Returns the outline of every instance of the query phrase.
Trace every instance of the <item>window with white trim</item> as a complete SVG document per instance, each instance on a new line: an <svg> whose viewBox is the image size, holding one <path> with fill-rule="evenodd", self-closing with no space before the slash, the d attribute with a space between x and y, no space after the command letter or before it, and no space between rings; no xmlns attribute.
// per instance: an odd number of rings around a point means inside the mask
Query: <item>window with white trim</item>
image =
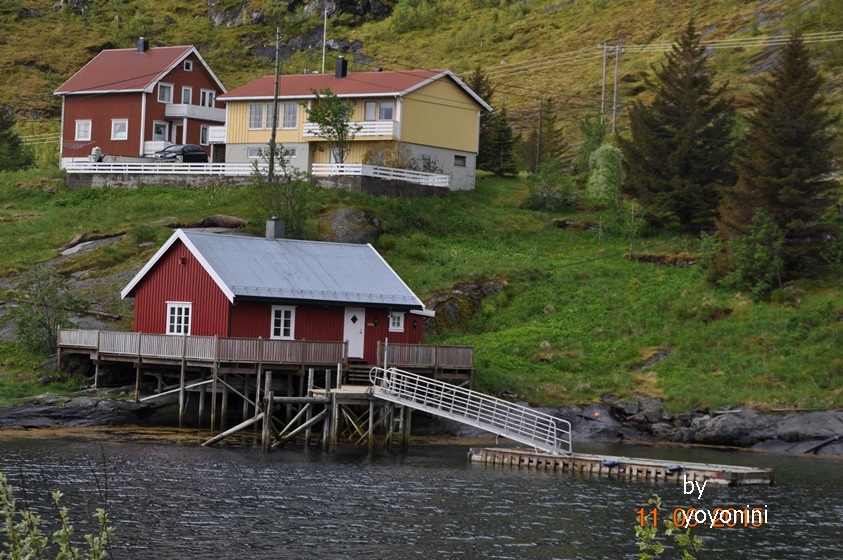
<svg viewBox="0 0 843 560"><path fill-rule="evenodd" d="M455 155L454 158L454 166L459 167L465 167L467 164L467 160L466 156L462 155Z"/></svg>
<svg viewBox="0 0 843 560"><path fill-rule="evenodd" d="M263 114L264 108L264 104L258 103L253 103L249 105L249 129L260 129L264 128Z"/></svg>
<svg viewBox="0 0 843 560"><path fill-rule="evenodd" d="M173 86L174 85L162 82L158 84L158 101L162 103L172 103L173 95Z"/></svg>
<svg viewBox="0 0 843 560"><path fill-rule="evenodd" d="M192 87L186 86L182 86L182 96L181 103L184 104L188 104L188 105L192 103Z"/></svg>
<svg viewBox="0 0 843 560"><path fill-rule="evenodd" d="M271 339L294 339L295 313L295 307L291 306L284 306L272 305L272 312Z"/></svg>
<svg viewBox="0 0 843 560"><path fill-rule="evenodd" d="M365 121L372 121L376 120L377 110L377 102L365 102Z"/></svg>
<svg viewBox="0 0 843 560"><path fill-rule="evenodd" d="M185 60L183 65L184 71L188 72L192 72L193 68L193 61L191 60Z"/></svg>
<svg viewBox="0 0 843 560"><path fill-rule="evenodd" d="M200 104L201 106L213 108L215 103L215 97L216 93L214 90L202 89L200 91Z"/></svg>
<svg viewBox="0 0 843 560"><path fill-rule="evenodd" d="M167 323L166 334L171 335L190 335L190 330L192 310L192 303L188 302L167 302Z"/></svg>
<svg viewBox="0 0 843 560"><path fill-rule="evenodd" d="M91 141L91 136L92 120L75 120L75 141Z"/></svg>
<svg viewBox="0 0 843 560"><path fill-rule="evenodd" d="M394 311L390 313L389 320L389 332L404 332L404 321L405 313L401 312L394 312Z"/></svg>
<svg viewBox="0 0 843 560"><path fill-rule="evenodd" d="M297 157L297 148L283 148L282 146L282 149L281 153L284 158L288 159L292 159Z"/></svg>
<svg viewBox="0 0 843 560"><path fill-rule="evenodd" d="M265 148L261 147L248 147L247 150L247 158L252 159L259 159L264 157L264 152Z"/></svg>
<svg viewBox="0 0 843 560"><path fill-rule="evenodd" d="M209 145L209 126L205 125L200 125L200 145Z"/></svg>
<svg viewBox="0 0 843 560"><path fill-rule="evenodd" d="M394 102L381 102L379 107L378 120L393 120L394 114Z"/></svg>
<svg viewBox="0 0 843 560"><path fill-rule="evenodd" d="M111 140L128 140L128 119L112 119L111 124Z"/></svg>
<svg viewBox="0 0 843 560"><path fill-rule="evenodd" d="M265 128L270 130L273 126L274 104L269 102L266 106L266 121Z"/></svg>
<svg viewBox="0 0 843 560"><path fill-rule="evenodd" d="M282 129L293 129L297 128L298 107L298 103L292 102L285 102L283 105L283 112Z"/></svg>

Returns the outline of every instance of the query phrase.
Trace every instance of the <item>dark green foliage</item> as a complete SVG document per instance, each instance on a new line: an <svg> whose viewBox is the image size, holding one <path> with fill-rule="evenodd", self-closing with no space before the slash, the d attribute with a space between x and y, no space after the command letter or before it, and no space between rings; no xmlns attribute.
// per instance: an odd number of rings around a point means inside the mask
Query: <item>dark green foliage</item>
<svg viewBox="0 0 843 560"><path fill-rule="evenodd" d="M488 165L492 158L491 146L490 145L495 114L481 111L479 129L479 142L477 160L477 167L480 169L488 169ZM485 72L478 65L465 81L465 83L469 88L489 105L492 106L492 100L495 89Z"/></svg>
<svg viewBox="0 0 843 560"><path fill-rule="evenodd" d="M606 123L601 121L599 117L586 116L578 121L578 128L582 138L573 160L573 172L578 182L583 183L588 179L591 154L603 144L608 130Z"/></svg>
<svg viewBox="0 0 843 560"><path fill-rule="evenodd" d="M79 306L76 299L69 293L65 279L54 274L47 267L33 267L21 276L19 283L19 305L12 311L11 315L19 342L29 350L46 354L54 353L57 346L57 335L59 329L73 326L68 312Z"/></svg>
<svg viewBox="0 0 843 560"><path fill-rule="evenodd" d="M760 80L760 90L753 97L753 113L747 118L748 130L744 148L737 161L738 177L737 184L726 192L720 208L722 233L728 245L730 239L746 235L756 209L763 209L775 222L785 236L782 251L785 278L801 277L823 264L821 256L824 241L834 238L832 225L822 223L823 215L836 200L829 195L834 184L828 175L833 169L834 125L839 118L830 112L821 93L822 79L812 67L808 50L797 32L781 50L777 67Z"/></svg>
<svg viewBox="0 0 843 560"><path fill-rule="evenodd" d="M721 188L734 182L734 174L731 162L734 148L733 134L734 110L730 99L724 97L725 84L716 89L713 84L713 74L707 67L706 54L693 23L689 23L660 68L654 68L655 79L647 78L646 83L656 96L649 106L640 101L634 102L629 115L631 138L620 138L628 171L624 191L638 200L656 223L667 224L677 222L685 231L712 224L717 207Z"/></svg>
<svg viewBox="0 0 843 560"><path fill-rule="evenodd" d="M565 140L561 129L558 125L556 113L552 99L547 99L541 103L538 121L532 130L528 133L527 138L519 142L517 149L522 168L531 173L538 173L541 163L546 159L559 159L564 161L570 159L568 146Z"/></svg>
<svg viewBox="0 0 843 560"><path fill-rule="evenodd" d="M785 236L772 217L762 209L758 209L753 217L747 234L733 237L729 244L730 261L734 269L720 282L724 286L746 291L756 300L763 298L775 288L782 286L782 264L781 250Z"/></svg>
<svg viewBox="0 0 843 560"><path fill-rule="evenodd" d="M548 211L574 207L578 199L579 192L569 174L566 173L563 165L558 159L548 158L543 161L537 174L531 174L527 180L529 192L529 196L523 205L525 208Z"/></svg>
<svg viewBox="0 0 843 560"><path fill-rule="evenodd" d="M0 171L14 171L30 167L34 161L34 156L31 149L22 143L16 130L17 124L13 115L0 108Z"/></svg>
<svg viewBox="0 0 843 560"><path fill-rule="evenodd" d="M520 136L515 134L508 119L507 112L505 108L494 112L488 152L490 156L483 169L491 172L498 176L515 175L517 171L514 156L514 150Z"/></svg>

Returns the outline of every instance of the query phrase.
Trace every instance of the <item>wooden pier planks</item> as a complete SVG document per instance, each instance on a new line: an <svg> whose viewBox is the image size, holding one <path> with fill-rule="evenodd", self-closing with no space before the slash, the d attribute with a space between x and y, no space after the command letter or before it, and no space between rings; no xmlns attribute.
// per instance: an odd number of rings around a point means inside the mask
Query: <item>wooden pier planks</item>
<svg viewBox="0 0 843 560"><path fill-rule="evenodd" d="M480 463L488 465L565 472L578 475L602 476L633 480L639 480L681 484L686 480L733 486L739 485L774 484L774 474L771 469L684 462L679 464L652 459L583 454L554 455L523 449L485 448L472 448L469 452L469 458L474 463Z"/></svg>

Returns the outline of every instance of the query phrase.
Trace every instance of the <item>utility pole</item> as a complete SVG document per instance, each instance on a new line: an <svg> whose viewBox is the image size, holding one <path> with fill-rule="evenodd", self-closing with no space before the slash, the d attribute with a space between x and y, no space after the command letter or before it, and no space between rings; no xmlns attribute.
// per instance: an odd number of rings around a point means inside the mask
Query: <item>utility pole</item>
<svg viewBox="0 0 843 560"><path fill-rule="evenodd" d="M619 67L620 45L620 37L615 47L615 59L614 82L613 108L612 123L612 129L613 135L616 131L617 106L618 90L618 71Z"/></svg>
<svg viewBox="0 0 843 560"><path fill-rule="evenodd" d="M601 102L600 117L600 121L602 125L604 118L605 103L606 91L606 84L607 62L607 54L608 46L605 42L602 44L603 50L603 56L602 79Z"/></svg>
<svg viewBox="0 0 843 560"><path fill-rule="evenodd" d="M268 179L270 184L274 181L274 168L277 148L276 141L278 118L279 92L278 93L280 66L280 28L276 28L275 66L273 105L272 125L271 134L269 145L270 150L269 159Z"/></svg>
<svg viewBox="0 0 843 560"><path fill-rule="evenodd" d="M324 7L323 24L323 37L322 60L322 64L321 73L324 74L325 72L326 50L327 24L327 3Z"/></svg>
<svg viewBox="0 0 843 560"><path fill-rule="evenodd" d="M540 104L539 121L537 134L536 157L536 164L535 168L537 174L540 168L542 145L543 112L543 99L540 99Z"/></svg>

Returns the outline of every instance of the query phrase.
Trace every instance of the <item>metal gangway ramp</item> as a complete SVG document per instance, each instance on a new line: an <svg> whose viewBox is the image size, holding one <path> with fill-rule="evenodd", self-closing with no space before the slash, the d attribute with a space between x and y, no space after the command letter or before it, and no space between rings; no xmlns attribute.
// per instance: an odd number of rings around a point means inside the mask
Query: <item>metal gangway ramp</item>
<svg viewBox="0 0 843 560"><path fill-rule="evenodd" d="M458 386L393 368L387 369L376 367L369 370L373 396L385 400L473 426L555 455L572 453L570 423L532 409Z"/></svg>

